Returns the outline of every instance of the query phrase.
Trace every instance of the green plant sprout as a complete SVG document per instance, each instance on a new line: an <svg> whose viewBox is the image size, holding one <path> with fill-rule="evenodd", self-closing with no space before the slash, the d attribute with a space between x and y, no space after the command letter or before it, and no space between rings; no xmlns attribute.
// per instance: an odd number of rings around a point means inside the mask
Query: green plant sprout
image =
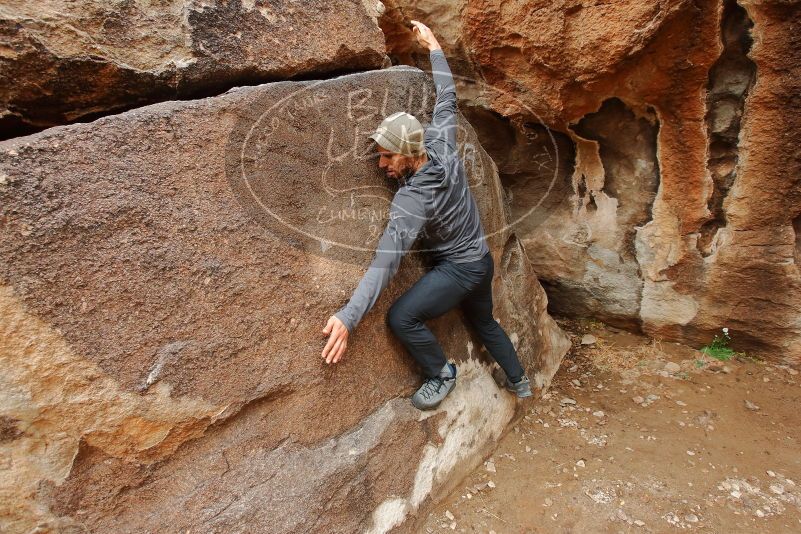
<svg viewBox="0 0 801 534"><path fill-rule="evenodd" d="M745 356L745 353L739 353L730 348L728 345L731 340L728 327L724 327L722 330L723 334L720 336L716 335L711 343L701 348L701 352L711 357L721 361L727 361L736 356Z"/></svg>

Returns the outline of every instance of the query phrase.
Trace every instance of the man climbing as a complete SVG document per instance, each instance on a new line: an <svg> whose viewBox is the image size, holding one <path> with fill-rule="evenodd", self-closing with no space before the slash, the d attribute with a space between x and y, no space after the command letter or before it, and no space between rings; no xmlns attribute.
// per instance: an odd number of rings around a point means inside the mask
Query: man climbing
<svg viewBox="0 0 801 534"><path fill-rule="evenodd" d="M434 266L392 305L387 316L388 325L421 367L425 376L424 382L411 399L416 408L423 410L436 408L455 386L457 367L448 361L434 335L425 325L425 321L438 317L459 304L485 346L507 375L506 388L522 397L532 396L530 385L510 339L494 318L492 298L493 259L487 245L477 206L469 188L464 166L457 152L457 103L454 80L444 54L430 29L418 21L411 21L418 42L429 50L437 96L430 126L425 130L414 116L404 112L398 112L386 117L371 138L377 143L379 166L389 178L396 178L401 184L391 203L389 221L378 245L373 261L347 304L329 319L322 333L329 336L321 355L327 363L337 363L346 351L348 337L363 317L373 306L398 269L401 260L419 236L432 256Z"/></svg>

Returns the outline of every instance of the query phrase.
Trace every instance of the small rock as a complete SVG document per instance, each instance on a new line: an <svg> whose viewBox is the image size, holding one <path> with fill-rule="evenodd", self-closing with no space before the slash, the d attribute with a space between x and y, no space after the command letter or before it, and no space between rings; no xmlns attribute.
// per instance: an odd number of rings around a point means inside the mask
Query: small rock
<svg viewBox="0 0 801 534"><path fill-rule="evenodd" d="M641 520L634 520L634 524L639 527L641 527L645 526L645 523Z"/></svg>
<svg viewBox="0 0 801 534"><path fill-rule="evenodd" d="M679 406L686 406L688 405L684 402L680 400L676 400L675 403Z"/></svg>
<svg viewBox="0 0 801 534"><path fill-rule="evenodd" d="M530 450L532 450L530 446L526 446L525 448L525 452L528 453L532 451Z"/></svg>
<svg viewBox="0 0 801 534"><path fill-rule="evenodd" d="M755 511L755 515L756 515L761 518L765 516L764 512L762 510L758 509Z"/></svg>
<svg viewBox="0 0 801 534"><path fill-rule="evenodd" d="M546 506L550 507L553 503L552 499L548 498L546 498L544 502L545 506Z"/></svg>
<svg viewBox="0 0 801 534"><path fill-rule="evenodd" d="M591 414L596 417L601 418L605 416L604 412L600 410L596 411Z"/></svg>
<svg viewBox="0 0 801 534"><path fill-rule="evenodd" d="M487 460L489 461L485 462L485 470L491 473L496 473L496 467L493 460Z"/></svg>
<svg viewBox="0 0 801 534"><path fill-rule="evenodd" d="M784 490L783 486L779 485L771 485L769 488L772 492L778 495L783 495L785 490Z"/></svg>
<svg viewBox="0 0 801 534"><path fill-rule="evenodd" d="M685 520L691 523L695 523L699 521L699 518L694 514L690 514L686 516L685 515Z"/></svg>
<svg viewBox="0 0 801 534"><path fill-rule="evenodd" d="M585 467L585 462L582 458L582 460L578 460L576 463L576 466L583 468Z"/></svg>
<svg viewBox="0 0 801 534"><path fill-rule="evenodd" d="M632 401L637 404L641 404L644 402L644 398L640 396L636 396L632 398Z"/></svg>
<svg viewBox="0 0 801 534"><path fill-rule="evenodd" d="M491 480L487 482L487 486L492 489L496 488L496 484Z"/></svg>
<svg viewBox="0 0 801 534"><path fill-rule="evenodd" d="M567 397L560 399L560 404L565 405L576 405L577 403L574 399Z"/></svg>
<svg viewBox="0 0 801 534"><path fill-rule="evenodd" d="M597 339L594 335L590 334L584 334L582 337L581 341L581 345L590 345L596 343Z"/></svg>
<svg viewBox="0 0 801 534"><path fill-rule="evenodd" d="M760 410L759 406L750 401L746 399L744 402L747 409L754 411L756 411Z"/></svg>
<svg viewBox="0 0 801 534"><path fill-rule="evenodd" d="M579 380L577 379L572 379L570 383L576 387L581 387L581 384Z"/></svg>
<svg viewBox="0 0 801 534"><path fill-rule="evenodd" d="M448 510L445 511L445 516L451 521L453 521L455 518L454 514Z"/></svg>
<svg viewBox="0 0 801 534"><path fill-rule="evenodd" d="M771 477L775 477L777 475L771 470L769 470L765 472Z"/></svg>
<svg viewBox="0 0 801 534"><path fill-rule="evenodd" d="M664 367L664 369L668 372L673 373L677 372L681 370L681 366L678 364L674 362L667 362Z"/></svg>

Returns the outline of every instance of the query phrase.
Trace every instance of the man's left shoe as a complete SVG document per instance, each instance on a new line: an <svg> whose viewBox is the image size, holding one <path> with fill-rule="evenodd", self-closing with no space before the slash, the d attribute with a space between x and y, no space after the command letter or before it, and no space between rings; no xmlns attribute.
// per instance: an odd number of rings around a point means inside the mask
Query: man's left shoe
<svg viewBox="0 0 801 534"><path fill-rule="evenodd" d="M436 408L453 389L456 382L456 368L454 364L448 363L451 369L452 377L446 378L438 376L426 379L421 387L415 393L411 399L412 404L417 408L421 410L430 410Z"/></svg>
<svg viewBox="0 0 801 534"><path fill-rule="evenodd" d="M527 376L523 374L523 377L517 382L512 382L506 377L506 389L516 394L518 398L524 398L531 397L533 394L530 387L530 382Z"/></svg>

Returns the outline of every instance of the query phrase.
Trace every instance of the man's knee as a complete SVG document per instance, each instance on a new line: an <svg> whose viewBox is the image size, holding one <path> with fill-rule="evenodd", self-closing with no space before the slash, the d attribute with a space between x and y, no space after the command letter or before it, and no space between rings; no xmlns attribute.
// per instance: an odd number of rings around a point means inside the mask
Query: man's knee
<svg viewBox="0 0 801 534"><path fill-rule="evenodd" d="M469 322L477 331L487 333L494 333L501 328L499 323L490 315L474 316L466 315Z"/></svg>
<svg viewBox="0 0 801 534"><path fill-rule="evenodd" d="M399 334L407 329L411 323L411 316L403 307L395 303L388 310L386 318L386 322L389 327L395 334Z"/></svg>

